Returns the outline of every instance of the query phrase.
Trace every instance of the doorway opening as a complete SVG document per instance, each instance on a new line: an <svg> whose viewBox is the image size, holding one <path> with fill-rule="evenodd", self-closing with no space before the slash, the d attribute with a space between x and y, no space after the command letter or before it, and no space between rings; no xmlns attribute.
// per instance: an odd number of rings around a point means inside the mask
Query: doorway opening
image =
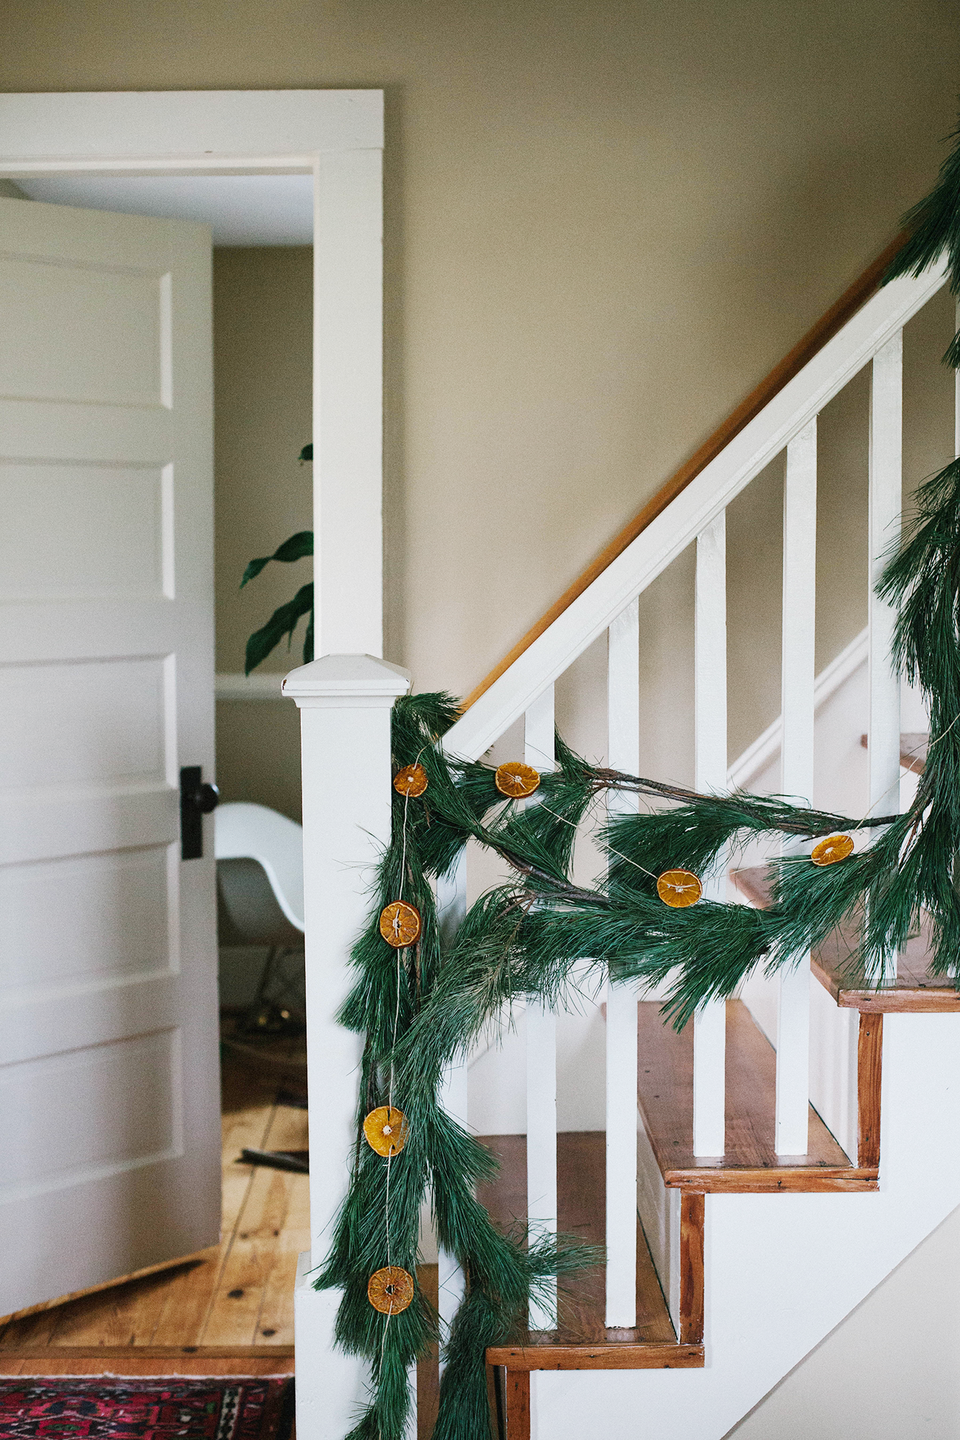
<svg viewBox="0 0 960 1440"><path fill-rule="evenodd" d="M244 640L287 595L292 571L299 584L308 565L276 567L242 595L238 586L247 560L272 551L290 532L312 528L312 472L298 457L312 430L313 176L105 177L67 176L0 182L0 193L9 198L128 213L204 220L213 225L213 357L215 412L215 601L217 648L217 774L224 803L254 803L300 821L299 714L290 702L280 703L279 679L297 660L278 650L250 683L242 677ZM21 1313L0 1327L0 1371L5 1350L23 1359L24 1341L47 1352L89 1346L268 1346L271 1366L283 1368L284 1348L292 1346L293 1283L297 1253L309 1246L306 1178L297 1173L266 1173L236 1162L244 1149L306 1151L302 952L288 968L288 1009L295 1020L279 1049L275 1036L258 1036L227 1057L224 1069L224 1239L215 1250L134 1280L114 1281L72 1300ZM227 1042L251 1004L265 959L264 947L229 945L221 950L220 992Z"/></svg>

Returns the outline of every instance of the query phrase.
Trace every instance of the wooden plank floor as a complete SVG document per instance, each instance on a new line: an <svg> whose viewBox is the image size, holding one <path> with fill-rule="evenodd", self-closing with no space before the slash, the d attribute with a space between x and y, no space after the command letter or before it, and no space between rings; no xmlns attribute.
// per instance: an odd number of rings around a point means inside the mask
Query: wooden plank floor
<svg viewBox="0 0 960 1440"><path fill-rule="evenodd" d="M639 1102L644 1124L666 1186L694 1191L727 1193L877 1189L877 1169L855 1168L816 1112L810 1107L807 1155L778 1157L774 1149L775 1053L741 1001L728 1001L727 1006L726 1093L726 1154L719 1159L698 1157L693 1154L693 1048L692 1023L678 1034L661 1018L659 1005L650 1001L639 1004Z"/></svg>
<svg viewBox="0 0 960 1440"><path fill-rule="evenodd" d="M307 1146L307 1111L276 1103L277 1076L259 1075L228 1059L224 1066L223 1143L223 1214L221 1243L178 1266L82 1295L64 1298L0 1320L0 1374L106 1373L145 1374L184 1373L293 1373L293 1289L298 1252L309 1248L308 1183L307 1176L235 1163L242 1148L303 1149Z"/></svg>

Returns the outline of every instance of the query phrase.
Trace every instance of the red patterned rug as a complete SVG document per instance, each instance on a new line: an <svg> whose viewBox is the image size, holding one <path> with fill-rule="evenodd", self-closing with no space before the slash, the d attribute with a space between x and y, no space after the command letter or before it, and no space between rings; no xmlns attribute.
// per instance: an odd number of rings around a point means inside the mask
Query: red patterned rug
<svg viewBox="0 0 960 1440"><path fill-rule="evenodd" d="M0 1436L5 1440L143 1440L266 1440L289 1440L293 1415L293 1377L138 1378L12 1377L0 1380Z"/></svg>

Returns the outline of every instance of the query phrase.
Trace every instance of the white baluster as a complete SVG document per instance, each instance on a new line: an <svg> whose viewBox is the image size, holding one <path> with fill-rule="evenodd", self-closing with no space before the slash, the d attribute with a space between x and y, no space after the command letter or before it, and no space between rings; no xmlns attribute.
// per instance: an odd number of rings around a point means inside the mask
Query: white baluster
<svg viewBox="0 0 960 1440"><path fill-rule="evenodd" d="M727 759L725 514L721 514L698 536L696 558L695 650L695 784L698 791L721 792L726 789ZM694 1019L694 1153L699 1156L723 1155L725 1146L725 1002L711 1000L700 1007ZM704 881L704 898L723 900L726 895L726 865L721 861Z"/></svg>
<svg viewBox="0 0 960 1440"><path fill-rule="evenodd" d="M527 1107L527 1213L531 1237L555 1236L557 1231L557 1110L556 1087L556 1016L533 997L528 997L526 1005ZM555 763L554 689L551 685L528 709L525 716L525 762L542 772L552 770ZM530 1303L529 1328L540 1330L554 1329L558 1320L555 1282L541 1300Z"/></svg>
<svg viewBox="0 0 960 1440"><path fill-rule="evenodd" d="M436 888L439 922L444 941L449 943L455 935L466 912L466 855L464 851L451 873L437 880ZM465 1279L462 1268L455 1255L441 1248L438 1257L438 1309L440 1314L442 1338L446 1339L454 1317L464 1295ZM445 1069L440 1100L442 1107L464 1127L468 1123L468 1070L465 1056L450 1063ZM441 1354L440 1373L444 1370L444 1361Z"/></svg>
<svg viewBox="0 0 960 1440"><path fill-rule="evenodd" d="M637 1021L637 990L634 983L607 984L606 993L606 1322L607 1327L632 1328L636 1325L637 1192L638 1179L637 1122L638 1050ZM608 765L629 774L639 774L639 601L634 599L608 630ZM608 814L638 812L639 795L615 792L608 795Z"/></svg>
<svg viewBox="0 0 960 1440"><path fill-rule="evenodd" d="M420 1425L418 1387L418 1367L416 1361L408 1367L407 1374L411 1400L404 1427L404 1440L418 1440Z"/></svg>
<svg viewBox="0 0 960 1440"><path fill-rule="evenodd" d="M814 419L788 444L784 496L782 635L782 757L781 790L808 807L812 804L814 775L814 715L817 484L817 431ZM810 1064L810 995L809 952L802 953L793 968L782 972L779 981L776 1088L776 1153L796 1155L805 1154L808 1147Z"/></svg>
<svg viewBox="0 0 960 1440"><path fill-rule="evenodd" d="M876 595L875 586L882 573L886 557L899 540L902 502L902 332L898 332L875 356L872 367L869 451L869 541L870 550L869 639L869 805L874 816L899 811L900 747L900 683L890 660L897 609ZM896 954L885 957L883 969L888 978L896 975Z"/></svg>

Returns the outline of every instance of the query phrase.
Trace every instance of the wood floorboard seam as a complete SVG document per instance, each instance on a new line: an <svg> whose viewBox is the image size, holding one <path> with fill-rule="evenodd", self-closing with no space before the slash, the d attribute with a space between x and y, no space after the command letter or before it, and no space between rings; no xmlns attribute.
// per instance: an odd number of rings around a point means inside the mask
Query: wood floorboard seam
<svg viewBox="0 0 960 1440"><path fill-rule="evenodd" d="M270 1275L275 1267L279 1252L274 1247L269 1268L263 1277L263 1282L260 1289L259 1302L254 1324L252 1344L260 1331L264 1307ZM270 1120L265 1133L263 1145L264 1151L269 1149L269 1137L277 1118L279 1107L275 1104L271 1112ZM284 1217L289 1210L289 1192L287 1198L287 1205Z"/></svg>
<svg viewBox="0 0 960 1440"><path fill-rule="evenodd" d="M221 1256L204 1317L197 1339L198 1343L202 1345L209 1325L227 1266L243 1221L243 1216L250 1199L256 1173L255 1167L251 1167L243 1193L243 1198L237 1212L229 1238ZM259 1138L258 1148L267 1149L267 1141L277 1108L275 1101L267 1114L264 1126Z"/></svg>

